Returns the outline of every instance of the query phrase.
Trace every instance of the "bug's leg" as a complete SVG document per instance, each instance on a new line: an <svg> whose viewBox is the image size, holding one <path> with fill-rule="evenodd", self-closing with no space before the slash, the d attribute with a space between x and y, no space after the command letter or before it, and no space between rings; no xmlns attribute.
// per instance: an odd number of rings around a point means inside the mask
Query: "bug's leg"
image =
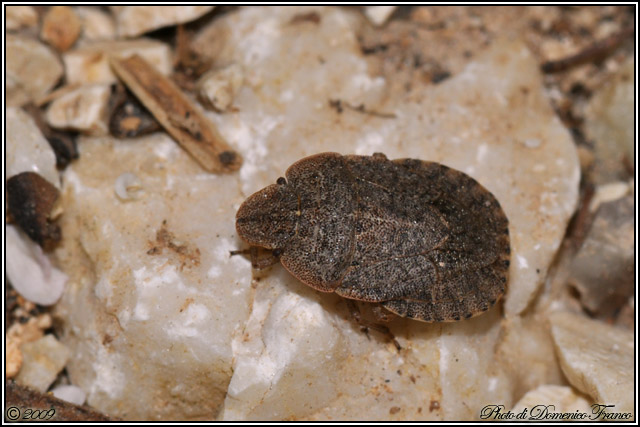
<svg viewBox="0 0 640 427"><path fill-rule="evenodd" d="M345 299L346 304L352 318L357 322L360 327L362 332L364 332L368 339L370 339L368 332L368 327L363 324L364 320L357 305L354 301L349 299Z"/></svg>
<svg viewBox="0 0 640 427"><path fill-rule="evenodd" d="M398 317L397 315L385 309L381 306L377 304L372 306L372 312L374 315L376 322L383 323L387 323Z"/></svg>
<svg viewBox="0 0 640 427"><path fill-rule="evenodd" d="M391 332L386 326L379 323L373 322L363 318L358 308L356 303L352 300L346 299L346 302L352 316L356 322L360 325L362 329L369 338L368 331L370 329L380 333L385 336L387 340L393 343L397 350L401 350L402 348Z"/></svg>
<svg viewBox="0 0 640 427"><path fill-rule="evenodd" d="M252 265L252 268L259 270L264 269L279 262L279 257L272 251L261 248L255 246L251 246L249 250L250 250L250 257Z"/></svg>
<svg viewBox="0 0 640 427"><path fill-rule="evenodd" d="M264 269L270 266L279 262L279 253L275 253L277 250L272 251L262 248L256 246L252 246L248 249L242 250L230 251L230 256L239 255L249 255L250 261L251 259L252 268L259 270Z"/></svg>
<svg viewBox="0 0 640 427"><path fill-rule="evenodd" d="M246 255L250 253L250 250L248 249L244 249L246 250L238 250L230 251L230 256L241 255Z"/></svg>

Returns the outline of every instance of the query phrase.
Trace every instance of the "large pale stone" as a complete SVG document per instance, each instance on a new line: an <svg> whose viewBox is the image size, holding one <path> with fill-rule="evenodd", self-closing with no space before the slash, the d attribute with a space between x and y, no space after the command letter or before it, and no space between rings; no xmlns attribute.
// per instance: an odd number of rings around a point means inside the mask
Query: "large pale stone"
<svg viewBox="0 0 640 427"><path fill-rule="evenodd" d="M180 6L112 6L111 9L115 14L118 28L118 33L120 37L133 37L163 27L188 22L196 19L208 12L212 10L215 6L208 6L182 5Z"/></svg>
<svg viewBox="0 0 640 427"><path fill-rule="evenodd" d="M348 343L340 331L340 318L329 310L319 295L295 282L281 269L278 275L281 280L259 286L254 297L252 311L241 336L236 336L233 345L235 358L234 369L238 373L233 375L225 401L223 418L233 420L252 420L275 419L318 411L334 400L340 376L335 376L341 369L347 354ZM291 292L283 283L290 282L301 294ZM264 404L255 405L258 400ZM315 391L308 394L310 388Z"/></svg>
<svg viewBox="0 0 640 427"><path fill-rule="evenodd" d="M297 159L321 151L364 154L382 151L390 158L411 157L441 162L470 174L497 196L510 221L512 264L506 308L508 315L522 313L543 281L549 264L562 239L567 221L576 207L580 174L577 154L569 134L555 115L544 94L534 58L521 43L500 42L480 59L473 61L458 75L436 86L421 87L407 94L384 94L385 79L368 75L366 62L360 54L353 28L357 28L355 17L333 11L323 13L321 24L305 32L281 24L301 12L295 9L267 14L262 9L250 9L216 22L193 43L204 53L218 38L225 37L227 47L218 52L217 60L223 63L239 63L245 71L245 85L235 99L240 112L233 118L210 115L245 154L245 163L241 171L242 191L247 195L269 184ZM341 114L330 108L328 100L338 98L355 106L363 104L370 110L396 114L394 119L364 115L347 109ZM259 111L246 108L261 102L265 104ZM311 60L311 56L324 59L321 66ZM328 39L328 44L317 43L317 37Z"/></svg>
<svg viewBox="0 0 640 427"><path fill-rule="evenodd" d="M551 329L560 363L565 374L572 385L582 392L590 396L596 403L615 406L609 410L616 413L631 413L635 418L634 407L634 332L610 326L605 323L567 312L558 312L551 315Z"/></svg>
<svg viewBox="0 0 640 427"><path fill-rule="evenodd" d="M66 74L67 83L71 84L76 83L84 84L97 83L112 84L118 80L111 70L109 63L110 56L125 58L135 54L139 55L156 68L161 73L167 75L171 72L172 68L171 52L169 46L164 43L149 39L142 38L130 41L101 41L87 44L67 52L63 56Z"/></svg>
<svg viewBox="0 0 640 427"><path fill-rule="evenodd" d="M6 41L6 101L8 106L19 106L46 94L49 90L53 88L63 74L63 67L59 60L49 47L29 37L6 34Z"/></svg>
<svg viewBox="0 0 640 427"><path fill-rule="evenodd" d="M130 419L196 419L213 417L221 406L231 377L233 336L241 336L251 305L251 275L246 273L249 262L241 257L230 258L229 251L237 248L232 212L243 201L237 191L237 176L206 174L167 134L159 133L134 140L83 138L79 139L80 158L66 170L62 196L66 211L61 218L64 242L57 252L70 274L68 289L58 307L58 315L68 320L62 338L74 351L68 370L72 382L87 392L87 403L107 413ZM136 174L142 190L140 198L122 200L116 193L117 180L125 173Z"/></svg>
<svg viewBox="0 0 640 427"><path fill-rule="evenodd" d="M203 54L215 47L219 64L236 63L245 70L245 83L236 95L233 114L208 113L228 142L246 158L238 174L219 176L202 174L198 166L163 133L134 141L82 138L80 159L65 171L63 245L57 253L72 278L56 314L65 319L64 340L75 352L68 369L74 383L88 391L88 402L107 413L126 418L190 419L218 417L222 419L478 419L482 406L499 402L511 408L515 400L509 356L498 360L496 350L513 322L503 322L500 305L480 317L454 324L427 324L403 318L388 324L403 348L399 352L375 332L365 335L350 317L344 301L334 295L317 293L300 283L278 265L260 275L252 290L250 264L245 258L228 256L228 250L246 247L234 234L236 208L251 193L275 181L296 159L322 151L363 154L383 151L390 158L410 157L438 161L469 173L495 194L509 216L513 259L505 311L508 319L519 319L541 284L576 203L579 171L576 153L568 133L555 116L543 92L537 62L520 42L500 42L468 64L464 70L439 85L415 86L411 92L387 92L386 78L372 76L355 34L364 17L350 9L314 8L247 8L220 18L194 41ZM124 200L115 195L114 184L126 171L138 175L142 197ZM315 11L319 17L317 25L293 25L294 16ZM385 115L368 114L346 108L340 113L329 105L331 99ZM199 249L199 266L189 255Z"/></svg>

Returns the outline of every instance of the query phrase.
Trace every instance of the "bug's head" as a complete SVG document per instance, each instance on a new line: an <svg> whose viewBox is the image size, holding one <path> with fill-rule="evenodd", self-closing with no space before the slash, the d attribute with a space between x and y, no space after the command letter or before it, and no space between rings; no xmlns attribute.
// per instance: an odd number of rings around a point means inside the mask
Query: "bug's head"
<svg viewBox="0 0 640 427"><path fill-rule="evenodd" d="M252 246L259 246L271 249L284 247L286 242L295 232L296 222L298 218L298 196L286 182L285 178L279 178L278 183L269 186L251 195L240 207L236 216L236 229L240 237Z"/></svg>

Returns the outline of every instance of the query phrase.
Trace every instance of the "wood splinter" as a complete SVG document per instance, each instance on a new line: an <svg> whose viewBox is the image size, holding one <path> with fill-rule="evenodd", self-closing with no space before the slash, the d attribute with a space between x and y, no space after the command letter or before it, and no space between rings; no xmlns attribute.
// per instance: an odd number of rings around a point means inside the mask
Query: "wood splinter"
<svg viewBox="0 0 640 427"><path fill-rule="evenodd" d="M174 139L198 161L205 170L212 172L230 172L239 169L242 163L242 157L230 147L215 127L180 90L173 82L156 70L140 56L134 55L128 58L122 59L112 57L109 62L115 73Z"/></svg>
<svg viewBox="0 0 640 427"><path fill-rule="evenodd" d="M591 62L601 61L616 50L627 39L634 35L635 31L635 27L631 26L625 28L619 32L611 35L604 39L595 42L579 52L573 55L560 59L546 62L542 64L541 68L544 73L555 73L565 71L573 67Z"/></svg>

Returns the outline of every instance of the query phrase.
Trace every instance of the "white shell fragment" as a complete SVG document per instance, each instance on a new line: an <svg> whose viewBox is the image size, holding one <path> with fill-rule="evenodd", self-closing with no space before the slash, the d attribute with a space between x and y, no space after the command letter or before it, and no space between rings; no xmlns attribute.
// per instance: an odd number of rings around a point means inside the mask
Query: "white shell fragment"
<svg viewBox="0 0 640 427"><path fill-rule="evenodd" d="M201 101L205 107L222 112L228 110L231 106L236 94L243 84L244 74L242 69L238 64L234 64L219 70L213 70L208 72L202 76L198 83L198 94Z"/></svg>
<svg viewBox="0 0 640 427"><path fill-rule="evenodd" d="M6 109L6 177L9 178L22 172L36 172L59 189L60 185L59 173L56 168L56 157L49 143L44 137L30 115L20 108L10 107Z"/></svg>
<svg viewBox="0 0 640 427"><path fill-rule="evenodd" d="M601 204L611 202L619 199L625 196L630 190L630 183L618 181L619 182L613 182L597 186L594 194L589 205L589 211L593 213L596 211Z"/></svg>
<svg viewBox="0 0 640 427"><path fill-rule="evenodd" d="M634 412L634 376L629 374L634 371L634 335L632 331L623 330L583 316L566 312L552 313L550 318L552 335L563 372L574 387L591 397L596 403L616 405L610 412Z"/></svg>
<svg viewBox="0 0 640 427"><path fill-rule="evenodd" d="M70 356L70 350L56 339L51 333L33 342L24 343L21 347L23 355L23 364L16 378L17 383L30 387L41 392L45 392L54 381L61 370L65 367Z"/></svg>
<svg viewBox="0 0 640 427"><path fill-rule="evenodd" d="M40 246L32 241L13 225L6 225L6 276L16 291L26 299L42 306L48 306L56 303L62 294L67 280L67 275L62 272L52 265L49 259Z"/></svg>
<svg viewBox="0 0 640 427"><path fill-rule="evenodd" d="M56 398L78 405L83 405L86 399L86 393L80 388L74 385L63 385L53 388L52 392Z"/></svg>
<svg viewBox="0 0 640 427"><path fill-rule="evenodd" d="M118 198L122 201L129 201L138 199L139 195L142 190L142 184L139 178L134 174L129 172L125 172L119 176L116 180L115 185L115 192Z"/></svg>
<svg viewBox="0 0 640 427"><path fill-rule="evenodd" d="M182 5L180 6L112 6L111 9L114 13L116 17L118 33L120 37L133 37L163 27L188 22L196 19L208 12L212 10L215 6L192 6Z"/></svg>

